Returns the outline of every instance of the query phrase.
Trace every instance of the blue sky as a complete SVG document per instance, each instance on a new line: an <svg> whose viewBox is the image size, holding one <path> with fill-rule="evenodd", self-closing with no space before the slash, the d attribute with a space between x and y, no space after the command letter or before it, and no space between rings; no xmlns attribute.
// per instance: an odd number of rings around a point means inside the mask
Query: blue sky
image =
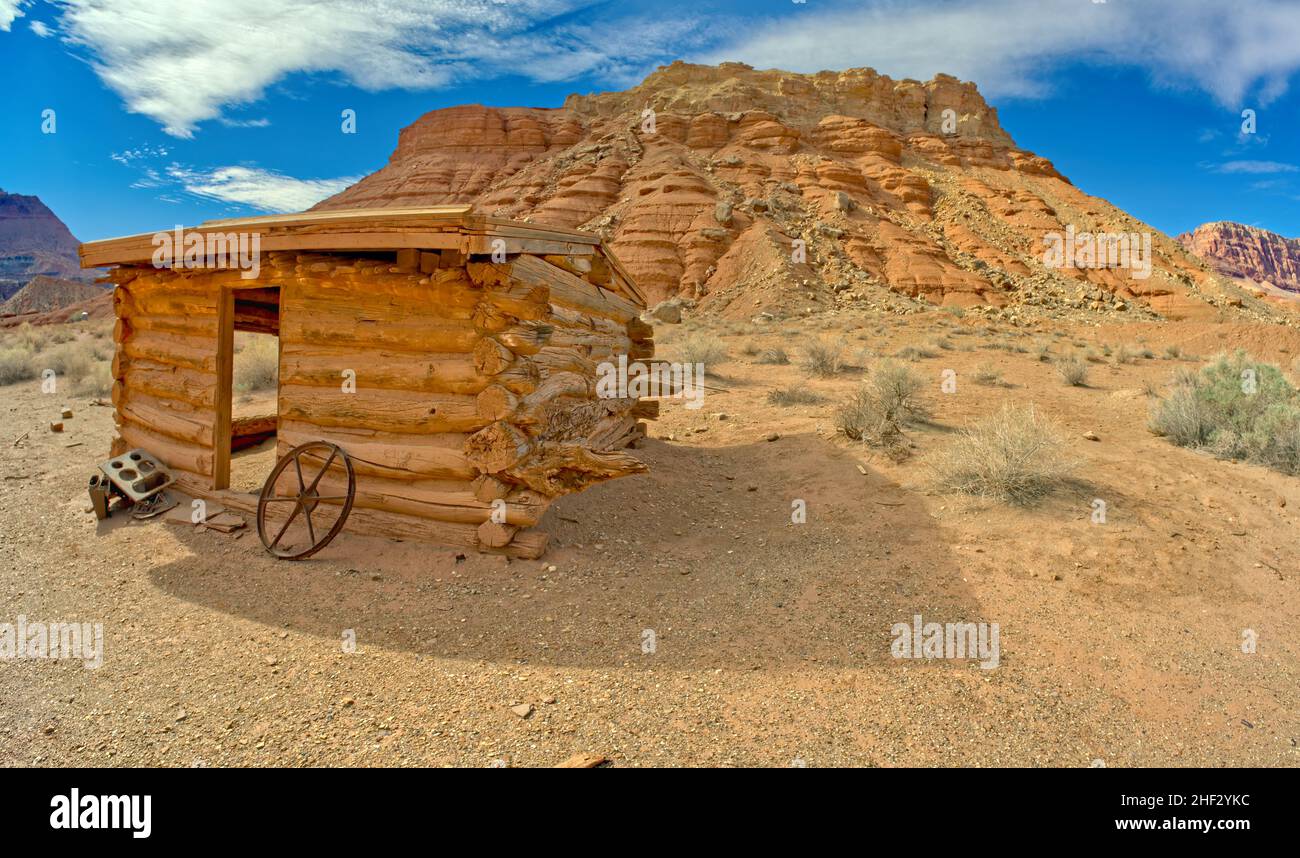
<svg viewBox="0 0 1300 858"><path fill-rule="evenodd" d="M1019 145L1051 159L1074 182L1172 235L1210 220L1234 220L1300 237L1300 0L945 0L902 2L668 0L651 4L573 0L198 0L0 0L0 188L40 196L83 241L218 217L302 208L385 164L400 130L427 110L457 104L559 106L568 93L625 88L673 58L712 63L727 59L805 72L868 65L891 76L924 79L943 71L977 83ZM342 110L356 110L356 134L341 134ZM1243 109L1255 110L1257 133L1242 134ZM41 133L46 110L54 110L55 134Z"/></svg>

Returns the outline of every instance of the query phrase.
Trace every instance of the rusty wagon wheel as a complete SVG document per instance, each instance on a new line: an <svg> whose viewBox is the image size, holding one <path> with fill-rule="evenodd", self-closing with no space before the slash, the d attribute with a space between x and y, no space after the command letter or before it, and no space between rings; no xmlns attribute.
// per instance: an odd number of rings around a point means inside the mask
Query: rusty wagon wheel
<svg viewBox="0 0 1300 858"><path fill-rule="evenodd" d="M295 447L279 460L268 477L259 496L257 511L257 527L259 536L266 549L280 559L299 560L310 557L329 544L342 529L350 513L355 498L355 476L351 460L341 447L325 441L313 441ZM336 459L341 459L346 471L347 487L345 495L322 496L317 487ZM342 503L338 516L326 532L319 536L312 514L321 506ZM268 537L267 514L271 505L293 504L288 516L272 537ZM304 547L296 541L285 542L285 537L301 512L308 545ZM323 459L324 463L309 483L304 476L304 461L309 472L315 469L307 457ZM296 480L296 489L291 479L287 489L276 490L279 479L291 468Z"/></svg>

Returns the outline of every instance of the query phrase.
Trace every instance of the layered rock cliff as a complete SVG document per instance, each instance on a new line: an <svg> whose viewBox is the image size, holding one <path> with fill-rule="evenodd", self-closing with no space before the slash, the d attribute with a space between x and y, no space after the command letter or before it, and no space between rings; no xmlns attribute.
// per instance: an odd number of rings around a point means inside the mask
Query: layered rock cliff
<svg viewBox="0 0 1300 858"><path fill-rule="evenodd" d="M43 276L85 281L93 278L94 273L82 272L77 255L78 243L66 226L38 197L6 193L0 189L0 301L9 298L38 276Z"/></svg>
<svg viewBox="0 0 1300 858"><path fill-rule="evenodd" d="M1189 251L1206 260L1217 270L1229 277L1245 279L1257 284L1271 286L1284 291L1300 294L1300 239L1290 239L1269 231L1233 222L1206 223L1193 231L1179 236L1179 240Z"/></svg>
<svg viewBox="0 0 1300 858"><path fill-rule="evenodd" d="M704 310L732 317L788 313L862 304L901 311L931 304L1007 308L1006 312L1155 312L1171 316L1206 315L1230 307L1265 313L1166 236L1074 186L1045 159L1016 147L974 85L941 75L928 82L890 79L867 68L803 75L727 63L715 67L674 62L629 91L570 96L561 109L498 108L470 105L432 111L403 130L387 166L320 204L318 208L393 207L471 202L485 214L594 230L605 236L652 301L678 294L700 302ZM1147 278L1124 266L1057 266L1046 257L1050 237L1077 232L1150 235L1153 263Z"/></svg>

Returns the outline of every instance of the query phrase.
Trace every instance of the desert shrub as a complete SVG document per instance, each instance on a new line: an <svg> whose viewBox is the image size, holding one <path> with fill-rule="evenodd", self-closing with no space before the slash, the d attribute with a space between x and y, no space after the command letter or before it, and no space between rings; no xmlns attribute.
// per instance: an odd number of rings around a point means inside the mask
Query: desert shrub
<svg viewBox="0 0 1300 858"><path fill-rule="evenodd" d="M982 364L977 368L973 374L973 380L978 384L986 386L1000 386L1004 384L1001 374L997 369L987 364Z"/></svg>
<svg viewBox="0 0 1300 858"><path fill-rule="evenodd" d="M842 361L843 343L838 341L812 341L804 349L801 361L801 366L808 375L819 377L830 377L839 373L842 367Z"/></svg>
<svg viewBox="0 0 1300 858"><path fill-rule="evenodd" d="M948 305L940 308L941 311L959 319L965 317L965 310L958 306Z"/></svg>
<svg viewBox="0 0 1300 858"><path fill-rule="evenodd" d="M1134 363L1138 357L1138 353L1127 345L1121 345L1115 355L1115 363L1125 365Z"/></svg>
<svg viewBox="0 0 1300 858"><path fill-rule="evenodd" d="M779 347L763 349L758 356L758 363L772 365L788 365L790 362L789 356L783 348Z"/></svg>
<svg viewBox="0 0 1300 858"><path fill-rule="evenodd" d="M74 340L53 346L40 354L37 358L37 362L41 369L50 368L57 374L73 382L79 381L90 373L95 361L92 341L78 341Z"/></svg>
<svg viewBox="0 0 1300 858"><path fill-rule="evenodd" d="M990 498L1018 505L1029 505L1062 485L1076 467L1067 454L1066 442L1056 428L1032 408L1018 408L1007 405L999 412L964 430L931 460L930 466L940 490Z"/></svg>
<svg viewBox="0 0 1300 858"><path fill-rule="evenodd" d="M1089 370L1087 363L1076 356L1067 356L1056 361L1055 368L1065 383L1070 386L1086 386Z"/></svg>
<svg viewBox="0 0 1300 858"><path fill-rule="evenodd" d="M741 353L746 356L752 357L760 353L760 348L756 342L752 341L748 341L741 349Z"/></svg>
<svg viewBox="0 0 1300 858"><path fill-rule="evenodd" d="M1241 350L1230 356L1221 354L1197 373L1186 372L1175 375L1173 390L1154 405L1150 424L1151 430L1180 446L1205 449L1219 457L1244 460L1264 465L1291 475L1300 474L1300 395L1276 365L1259 362Z"/></svg>
<svg viewBox="0 0 1300 858"><path fill-rule="evenodd" d="M823 397L808 389L800 386L792 386L773 390L768 393L767 400L770 404L781 406L789 406L820 403L824 401Z"/></svg>
<svg viewBox="0 0 1300 858"><path fill-rule="evenodd" d="M900 454L905 448L904 427L927 417L927 410L919 395L926 382L910 368L890 361L883 361L874 368L863 385L838 410L836 416L838 429L848 438L886 449L892 454Z"/></svg>
<svg viewBox="0 0 1300 858"><path fill-rule="evenodd" d="M677 351L682 361L693 364L702 363L706 368L723 364L728 360L729 356L727 346L715 336L702 332L693 332L682 339L677 345Z"/></svg>
<svg viewBox="0 0 1300 858"><path fill-rule="evenodd" d="M915 361L923 359L927 359L935 357L937 353L924 347L911 345L899 349L895 354L895 357L905 360Z"/></svg>
<svg viewBox="0 0 1300 858"><path fill-rule="evenodd" d="M1050 362L1052 358L1051 345L1048 341L1039 341L1036 345L1036 353L1037 357L1040 362Z"/></svg>
<svg viewBox="0 0 1300 858"><path fill-rule="evenodd" d="M1149 398L1159 397L1161 388L1158 383L1151 379L1145 379L1142 383L1141 391Z"/></svg>
<svg viewBox="0 0 1300 858"><path fill-rule="evenodd" d="M951 350L955 348L953 342L945 337L940 336L932 340L930 344L935 350Z"/></svg>
<svg viewBox="0 0 1300 858"><path fill-rule="evenodd" d="M92 364L86 374L73 382L73 392L79 395L101 397L107 396L111 391L113 380L110 363L105 361L97 361Z"/></svg>
<svg viewBox="0 0 1300 858"><path fill-rule="evenodd" d="M32 351L20 343L0 349L0 385L6 385L35 378L38 374L38 369Z"/></svg>
<svg viewBox="0 0 1300 858"><path fill-rule="evenodd" d="M53 344L62 344L71 342L76 339L76 330L66 324L58 324L49 326L47 337L47 342Z"/></svg>
<svg viewBox="0 0 1300 858"><path fill-rule="evenodd" d="M1177 359L1181 358L1183 354L1181 346L1175 344L1171 344L1165 348L1164 353L1165 358L1170 359Z"/></svg>
<svg viewBox="0 0 1300 858"><path fill-rule="evenodd" d="M234 389L242 393L276 388L278 384L278 365L279 361L278 342L274 336L250 334L244 338L242 345L237 351L234 362Z"/></svg>

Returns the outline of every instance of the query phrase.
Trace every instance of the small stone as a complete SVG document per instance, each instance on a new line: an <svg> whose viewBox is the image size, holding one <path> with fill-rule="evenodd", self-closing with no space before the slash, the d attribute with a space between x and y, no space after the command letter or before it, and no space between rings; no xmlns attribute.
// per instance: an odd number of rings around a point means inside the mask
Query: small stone
<svg viewBox="0 0 1300 858"><path fill-rule="evenodd" d="M1100 437L1094 432L1091 431L1084 433L1082 437L1087 440L1095 442L1100 442Z"/></svg>
<svg viewBox="0 0 1300 858"><path fill-rule="evenodd" d="M188 714L185 710L181 710L176 716L175 721L180 722L184 721L188 718Z"/></svg>
<svg viewBox="0 0 1300 858"><path fill-rule="evenodd" d="M50 431L56 433L60 433L64 431L64 424L61 422L52 422L50 425Z"/></svg>
<svg viewBox="0 0 1300 858"><path fill-rule="evenodd" d="M511 707L512 712L522 719L527 719L534 711L532 704L525 703Z"/></svg>
<svg viewBox="0 0 1300 858"><path fill-rule="evenodd" d="M61 412L61 417L65 419L69 419L73 417L73 411L68 406L64 406Z"/></svg>
<svg viewBox="0 0 1300 858"><path fill-rule="evenodd" d="M557 702L554 696L547 695L542 698L542 703L545 705L553 705Z"/></svg>
<svg viewBox="0 0 1300 858"><path fill-rule="evenodd" d="M772 442L777 441L781 436L777 432L772 432L767 434L764 438L765 441Z"/></svg>

